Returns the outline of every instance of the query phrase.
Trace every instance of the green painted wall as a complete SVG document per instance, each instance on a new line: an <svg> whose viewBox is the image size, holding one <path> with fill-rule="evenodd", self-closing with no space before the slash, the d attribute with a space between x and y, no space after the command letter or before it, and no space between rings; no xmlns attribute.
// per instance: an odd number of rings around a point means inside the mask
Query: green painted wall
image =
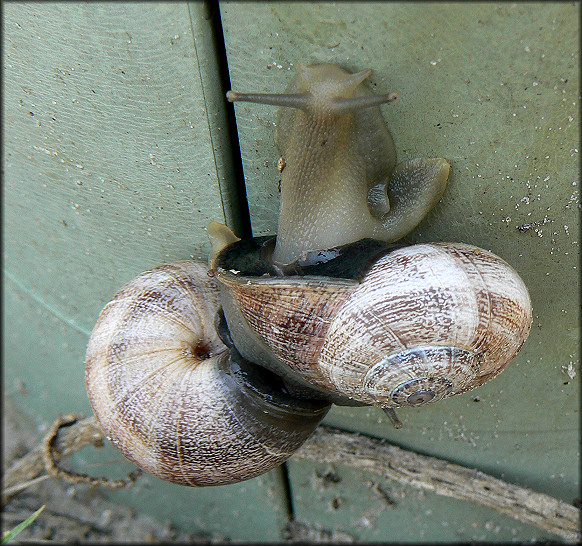
<svg viewBox="0 0 582 546"><path fill-rule="evenodd" d="M175 260L207 257L209 246L205 229L210 220L231 221L226 167L229 161L218 139L210 140L219 113L208 108L202 81L213 93L209 52L199 63L197 50L209 51L205 15L201 4L135 3L6 4L4 23L4 240L4 387L39 424L49 424L58 412L81 411L90 416L91 412L84 386L84 356L88 338L102 307L124 283L150 267ZM277 537L286 513L279 471L268 476L231 487L194 490L168 484L148 476L135 489L111 496L188 528L216 531L227 536L261 540ZM16 387L21 380L27 388L24 395ZM109 460L120 458L109 451Z"/></svg>
<svg viewBox="0 0 582 546"><path fill-rule="evenodd" d="M420 156L442 156L452 163L451 183L442 201L406 241L461 241L492 250L513 265L530 288L534 309L533 331L522 352L503 374L478 390L425 408L399 411L406 428L395 431L377 410L334 408L325 421L338 427L384 437L404 447L464 464L571 502L578 493L579 352L578 347L579 265L579 131L578 26L579 3L248 3L220 3L232 88L242 91L276 92L285 89L296 63L336 62L350 69L372 68L371 86L379 92L399 91L400 100L382 108L402 160ZM90 411L84 388L84 355L87 339L102 306L122 284L144 270L163 262L208 255L205 227L211 219L236 224L230 150L224 146L224 118L207 16L202 3L124 4L5 4L3 26L4 60L4 210L4 389L42 427L61 411ZM399 487L345 467L330 468L292 459L288 465L296 520L363 540L541 540L550 536L485 509ZM279 540L286 516L281 473L276 471L238 486L193 490L146 478L135 489L111 495L163 519L169 517L185 528L214 530L240 540ZM241 103L235 108L254 234L274 233L278 208L278 155L273 142L275 108ZM383 491L397 504L385 503Z"/></svg>

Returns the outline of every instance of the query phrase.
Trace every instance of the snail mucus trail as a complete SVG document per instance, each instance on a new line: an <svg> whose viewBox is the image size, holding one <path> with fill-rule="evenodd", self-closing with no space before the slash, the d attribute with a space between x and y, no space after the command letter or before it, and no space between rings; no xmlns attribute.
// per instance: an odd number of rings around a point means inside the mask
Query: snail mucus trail
<svg viewBox="0 0 582 546"><path fill-rule="evenodd" d="M87 349L86 383L90 401L98 420L114 444L131 461L157 477L184 485L222 485L252 478L282 463L310 436L332 405L374 405L384 409L398 427L394 407L423 405L474 388L496 376L519 351L531 326L531 305L525 284L508 264L488 251L459 243L434 243L406 246L394 243L413 229L442 197L451 167L443 158L419 158L397 164L394 143L377 105L395 100L395 94L374 96L364 84L371 70L351 74L333 64L298 66L297 74L283 95L227 93L228 100L280 105L275 140L282 157L281 202L278 235L241 241L226 227L213 221L207 230L213 246L209 268L197 262L175 262L147 271L123 287L102 310Z"/></svg>

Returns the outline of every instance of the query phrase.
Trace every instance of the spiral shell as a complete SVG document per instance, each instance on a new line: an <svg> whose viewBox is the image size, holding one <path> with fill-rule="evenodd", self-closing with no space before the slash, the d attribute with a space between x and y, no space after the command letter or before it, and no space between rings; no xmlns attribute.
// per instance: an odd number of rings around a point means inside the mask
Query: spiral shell
<svg viewBox="0 0 582 546"><path fill-rule="evenodd" d="M296 401L289 397L271 374L238 358L222 343L214 327L214 319L219 306L219 291L203 264L185 261L163 265L144 273L123 287L103 309L89 341L86 358L86 383L90 401L98 420L112 442L128 459L147 472L166 480L183 485L195 486L228 484L255 477L282 463L304 442L328 411L329 405L306 400Z"/></svg>
<svg viewBox="0 0 582 546"><path fill-rule="evenodd" d="M518 274L502 259L488 251L467 244L431 243L399 248L380 257L360 281L309 277L247 278L228 271L219 271L219 277L246 322L245 327L272 351L274 357L324 392L329 392L330 399L339 404L353 401L385 407L418 406L469 390L493 378L516 356L528 335L532 320L531 303L527 289Z"/></svg>

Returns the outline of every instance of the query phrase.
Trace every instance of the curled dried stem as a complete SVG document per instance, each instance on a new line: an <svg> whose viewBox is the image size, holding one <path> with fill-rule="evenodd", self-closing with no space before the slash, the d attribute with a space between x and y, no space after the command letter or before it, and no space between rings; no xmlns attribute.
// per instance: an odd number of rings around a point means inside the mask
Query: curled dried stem
<svg viewBox="0 0 582 546"><path fill-rule="evenodd" d="M124 488L134 482L141 473L139 469L130 473L126 479L118 479L114 480L104 477L95 477L65 469L59 466L55 460L54 445L60 430L65 427L68 427L83 419L83 415L71 413L59 416L53 423L44 438L42 444L43 461L45 469L49 475L56 477L73 484L82 483L86 483L92 486L100 486L112 489Z"/></svg>
<svg viewBox="0 0 582 546"><path fill-rule="evenodd" d="M580 512L576 507L553 497L503 481L476 470L399 448L384 440L380 440L357 433L351 433L321 425L296 453L294 457L312 460L319 463L348 465L418 489L483 505L521 521L553 533L569 541L579 541L581 537L579 521ZM101 446L106 438L104 433L94 417L79 420L79 415L58 418L46 435L42 443L9 468L4 477L3 494L5 498L23 482L34 479L45 471L74 483L85 482L110 488L110 483L124 481L126 485L133 480L109 480L105 478L93 478L63 470L57 466L55 461L88 445Z"/></svg>

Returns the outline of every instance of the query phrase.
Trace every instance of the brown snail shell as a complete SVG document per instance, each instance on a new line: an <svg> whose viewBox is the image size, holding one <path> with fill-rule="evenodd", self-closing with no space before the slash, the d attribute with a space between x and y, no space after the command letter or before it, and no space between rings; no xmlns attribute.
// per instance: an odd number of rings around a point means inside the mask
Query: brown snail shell
<svg viewBox="0 0 582 546"><path fill-rule="evenodd" d="M272 353L271 367L278 370L285 366L291 370L290 379L305 380L330 400L339 404L373 404L384 408L421 405L472 389L493 378L516 356L528 335L532 320L531 304L528 292L521 278L505 261L488 251L466 244L432 243L409 246L390 251L378 258L360 280L319 277L250 277L218 267L218 280L224 287L223 306L235 345L248 359L257 343Z"/></svg>
<svg viewBox="0 0 582 546"><path fill-rule="evenodd" d="M142 274L124 286L104 308L90 338L86 358L86 383L90 401L96 416L112 442L128 459L147 472L178 484L195 486L228 484L255 477L282 463L306 440L326 414L330 404L290 398L274 375L243 360L223 344L214 327L214 319L219 306L219 290L207 273L207 265L184 261L160 266Z"/></svg>

